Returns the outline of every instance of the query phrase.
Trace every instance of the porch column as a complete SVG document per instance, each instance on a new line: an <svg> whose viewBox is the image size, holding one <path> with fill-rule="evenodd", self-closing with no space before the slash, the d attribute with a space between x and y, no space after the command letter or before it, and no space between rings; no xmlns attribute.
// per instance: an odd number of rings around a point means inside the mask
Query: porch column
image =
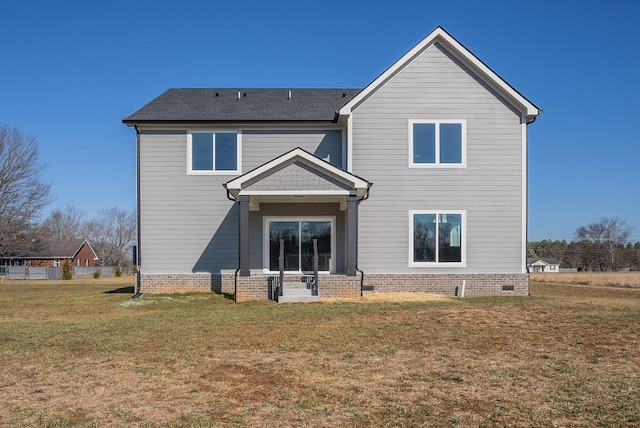
<svg viewBox="0 0 640 428"><path fill-rule="evenodd" d="M240 220L239 227L239 258L240 276L245 277L250 276L249 261L249 196L243 195L238 197L240 211L239 216Z"/></svg>
<svg viewBox="0 0 640 428"><path fill-rule="evenodd" d="M357 248L357 223L358 213L357 196L351 196L347 196L347 250L346 254L347 258L346 271L347 276L356 276Z"/></svg>

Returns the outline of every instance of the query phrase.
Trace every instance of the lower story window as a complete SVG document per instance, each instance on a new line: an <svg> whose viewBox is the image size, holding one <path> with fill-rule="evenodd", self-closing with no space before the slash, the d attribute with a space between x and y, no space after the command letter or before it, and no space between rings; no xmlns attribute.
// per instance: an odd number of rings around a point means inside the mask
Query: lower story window
<svg viewBox="0 0 640 428"><path fill-rule="evenodd" d="M317 238L317 245L319 258L318 263L318 270L324 272L330 272L334 269L332 265L334 244L334 220L330 218L309 218L305 219L285 218L267 218L265 222L265 232L266 253L265 267L270 271L279 271L279 263L280 242L282 238L284 245L284 270L290 272L313 272L313 240Z"/></svg>
<svg viewBox="0 0 640 428"><path fill-rule="evenodd" d="M458 211L436 212L410 211L410 266L440 266L463 265L465 260L464 254L465 213Z"/></svg>

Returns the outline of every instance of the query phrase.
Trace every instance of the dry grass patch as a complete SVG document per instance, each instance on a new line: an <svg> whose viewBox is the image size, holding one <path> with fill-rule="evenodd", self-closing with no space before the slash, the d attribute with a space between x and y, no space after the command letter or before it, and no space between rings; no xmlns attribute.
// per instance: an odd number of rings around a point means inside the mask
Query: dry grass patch
<svg viewBox="0 0 640 428"><path fill-rule="evenodd" d="M349 301L354 302L405 302L418 301L418 302L455 300L449 297L427 293L417 292L366 292L361 298L352 299L333 297L322 297L322 302L328 303L333 302Z"/></svg>
<svg viewBox="0 0 640 428"><path fill-rule="evenodd" d="M640 288L640 272L589 272L567 273L535 273L531 274L531 280L537 282L586 285L603 286L623 287L632 288Z"/></svg>
<svg viewBox="0 0 640 428"><path fill-rule="evenodd" d="M533 283L531 297L513 297L408 301L337 301L328 303L280 305L265 301L237 304L214 293L172 295L172 300L156 299L154 304L123 307L130 295L106 292L125 288L128 284L87 284L13 285L0 289L0 426L137 426L141 427L286 426L315 427L426 426L640 426L640 337L640 290Z"/></svg>

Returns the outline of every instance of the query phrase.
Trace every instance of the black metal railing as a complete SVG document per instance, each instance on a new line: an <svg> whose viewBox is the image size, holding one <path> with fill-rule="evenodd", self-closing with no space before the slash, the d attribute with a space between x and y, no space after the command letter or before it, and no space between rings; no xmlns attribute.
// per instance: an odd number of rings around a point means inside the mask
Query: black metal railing
<svg viewBox="0 0 640 428"><path fill-rule="evenodd" d="M312 295L317 296L318 294L318 268L319 264L318 245L318 239L313 239L313 260L314 280L312 286Z"/></svg>
<svg viewBox="0 0 640 428"><path fill-rule="evenodd" d="M279 276L278 293L278 297L283 296L284 278L284 239L279 239L279 255L278 259L279 267Z"/></svg>

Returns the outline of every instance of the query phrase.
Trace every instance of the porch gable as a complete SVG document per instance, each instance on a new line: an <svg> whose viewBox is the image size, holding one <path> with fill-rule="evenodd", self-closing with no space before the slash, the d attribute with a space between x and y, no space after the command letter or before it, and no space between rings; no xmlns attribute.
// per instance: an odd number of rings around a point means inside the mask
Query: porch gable
<svg viewBox="0 0 640 428"><path fill-rule="evenodd" d="M300 148L296 148L260 166L249 172L223 184L227 191L238 201L243 196L249 197L249 210L258 211L261 202L280 203L339 202L342 210L347 210L347 197L352 196L360 199L367 195L372 183L345 171Z"/></svg>

